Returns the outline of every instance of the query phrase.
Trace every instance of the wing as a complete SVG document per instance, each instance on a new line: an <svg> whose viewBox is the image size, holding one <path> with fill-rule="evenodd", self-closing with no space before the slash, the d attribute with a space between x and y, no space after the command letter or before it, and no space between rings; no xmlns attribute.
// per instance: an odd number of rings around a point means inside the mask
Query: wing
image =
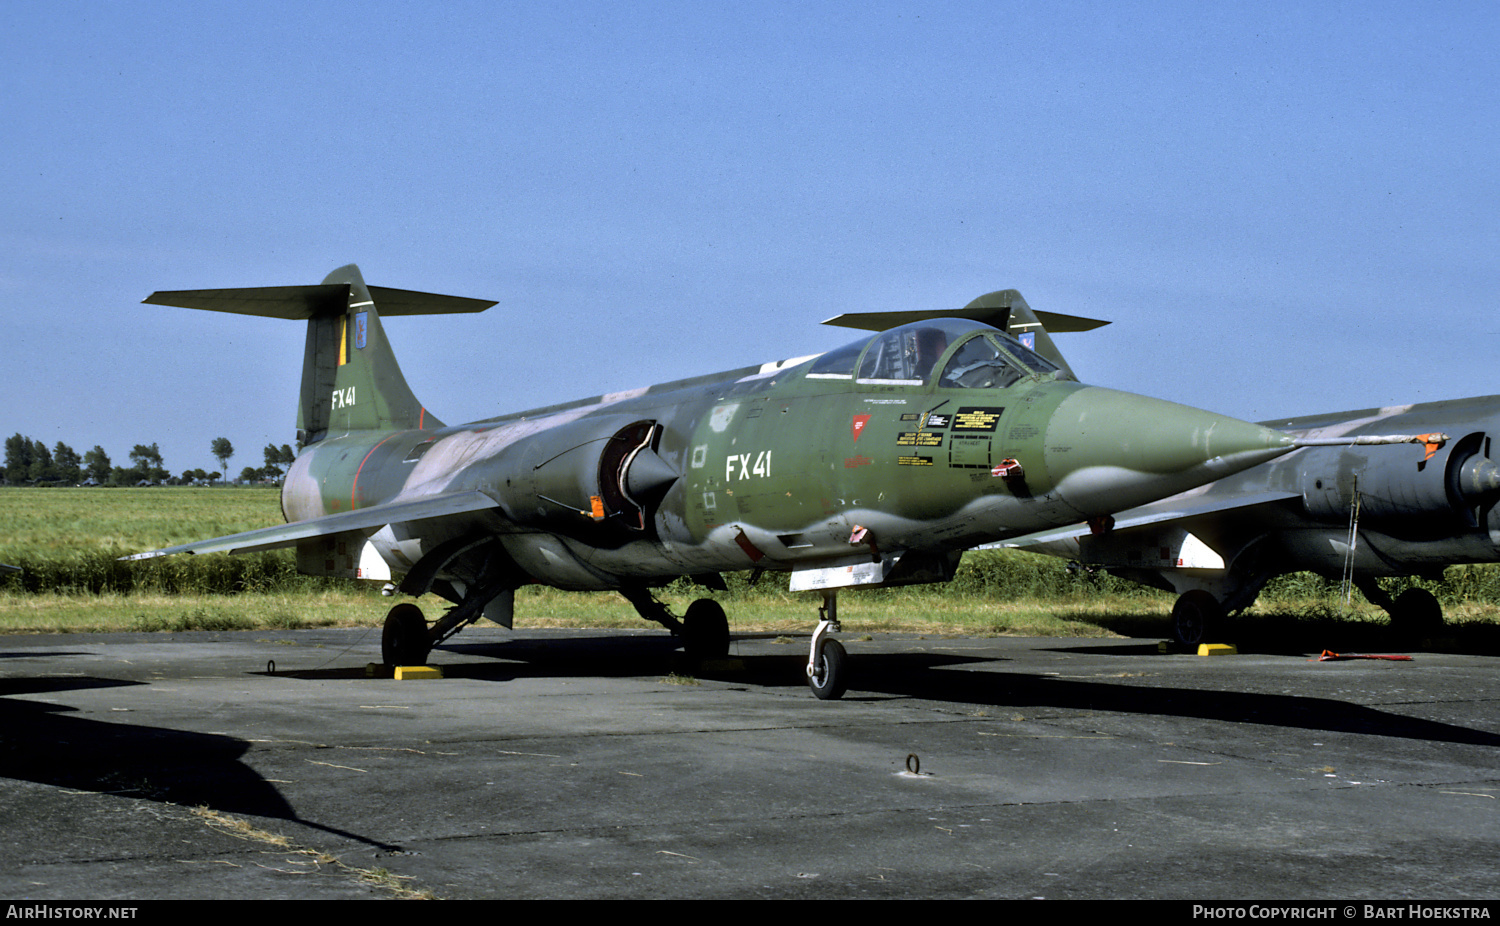
<svg viewBox="0 0 1500 926"><path fill-rule="evenodd" d="M1274 490L1216 497L1200 493L1188 493L1124 512L1116 517L1113 527L1115 533L1171 522L1190 522L1198 519L1244 511L1251 508L1301 497L1299 493ZM1087 524L1078 524L1019 536L990 546L1010 548L1029 548L1088 535L1092 532Z"/></svg>
<svg viewBox="0 0 1500 926"><path fill-rule="evenodd" d="M996 544L1106 568L1152 572L1187 569L1223 572L1244 549L1290 516L1286 506L1301 498L1297 492L1263 489L1244 492L1193 492L1120 513L1109 531L1095 536L1085 523L1026 535Z"/></svg>
<svg viewBox="0 0 1500 926"><path fill-rule="evenodd" d="M246 553L292 546L303 540L355 531L378 529L388 524L414 522L497 508L499 503L482 492L473 491L392 502L212 539L145 552L122 558L130 561L184 553L197 554L218 552Z"/></svg>

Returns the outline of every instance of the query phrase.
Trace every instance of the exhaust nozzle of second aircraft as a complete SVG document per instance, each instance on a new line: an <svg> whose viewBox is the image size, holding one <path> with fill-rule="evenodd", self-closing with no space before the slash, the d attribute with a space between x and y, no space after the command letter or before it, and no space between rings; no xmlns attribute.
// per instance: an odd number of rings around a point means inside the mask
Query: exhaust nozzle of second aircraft
<svg viewBox="0 0 1500 926"><path fill-rule="evenodd" d="M1295 449L1293 436L1245 421L1170 402L1097 387L1084 387L1063 401L1051 417L1045 437L1045 463L1062 499L1084 518L1117 512L1185 491L1273 459Z"/></svg>

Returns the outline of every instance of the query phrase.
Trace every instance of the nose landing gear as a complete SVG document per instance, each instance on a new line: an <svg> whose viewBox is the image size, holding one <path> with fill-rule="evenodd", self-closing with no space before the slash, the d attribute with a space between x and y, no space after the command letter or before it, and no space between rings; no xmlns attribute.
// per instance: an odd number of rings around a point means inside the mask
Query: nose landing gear
<svg viewBox="0 0 1500 926"><path fill-rule="evenodd" d="M820 621L812 636L809 658L806 670L809 685L814 695L821 700L835 700L841 698L847 690L848 680L846 651L839 641L827 638L827 634L841 630L836 611L836 590L824 590L823 594L824 604L819 611Z"/></svg>

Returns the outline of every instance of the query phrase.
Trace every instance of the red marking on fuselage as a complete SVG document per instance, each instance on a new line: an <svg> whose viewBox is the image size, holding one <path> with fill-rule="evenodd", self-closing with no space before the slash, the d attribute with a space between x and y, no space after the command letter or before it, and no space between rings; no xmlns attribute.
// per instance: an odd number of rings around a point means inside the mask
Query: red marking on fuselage
<svg viewBox="0 0 1500 926"><path fill-rule="evenodd" d="M758 562L765 556L764 552L757 548L741 527L736 534L735 541L739 546L749 557L752 562Z"/></svg>
<svg viewBox="0 0 1500 926"><path fill-rule="evenodd" d="M853 439L857 442L871 416L870 414L853 415L851 427Z"/></svg>
<svg viewBox="0 0 1500 926"><path fill-rule="evenodd" d="M351 486L351 511L360 507L357 500L357 487L361 472L364 465L377 449L396 435L392 434L375 445L367 453L357 468Z"/></svg>

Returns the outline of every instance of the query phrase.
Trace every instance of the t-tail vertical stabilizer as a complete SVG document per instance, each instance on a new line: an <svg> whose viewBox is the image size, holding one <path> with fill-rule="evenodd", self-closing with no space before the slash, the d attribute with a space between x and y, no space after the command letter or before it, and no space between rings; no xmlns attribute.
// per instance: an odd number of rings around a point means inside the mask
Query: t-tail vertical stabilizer
<svg viewBox="0 0 1500 926"><path fill-rule="evenodd" d="M331 434L368 430L434 429L443 424L420 404L408 385L383 330L380 316L482 312L496 302L366 285L357 266L350 264L333 271L320 285L156 292L146 299L146 303L293 320L306 320L308 324L297 424L299 441L307 446Z"/></svg>
<svg viewBox="0 0 1500 926"><path fill-rule="evenodd" d="M1075 332L1092 330L1110 323L1102 320L1032 310L1018 291L1009 289L986 294L975 299L961 309L941 310L904 310L862 313L847 313L825 320L823 324L877 331L884 331L898 326L935 318L961 318L975 320L1007 332L1027 347L1057 366L1070 380L1076 377L1047 332Z"/></svg>

